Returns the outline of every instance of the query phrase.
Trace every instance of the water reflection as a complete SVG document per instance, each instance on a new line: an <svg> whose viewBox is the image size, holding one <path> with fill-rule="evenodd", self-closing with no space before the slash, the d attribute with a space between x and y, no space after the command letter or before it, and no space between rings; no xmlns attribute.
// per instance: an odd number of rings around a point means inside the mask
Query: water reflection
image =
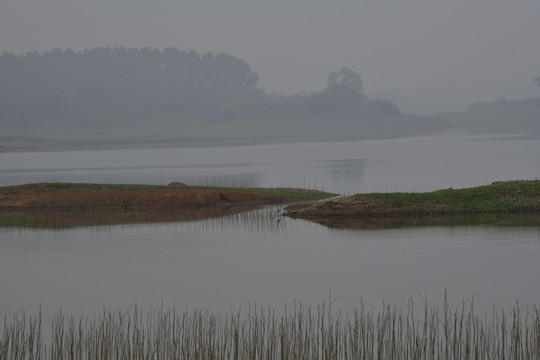
<svg viewBox="0 0 540 360"><path fill-rule="evenodd" d="M35 211L13 212L0 212L0 217L20 218L25 219L25 223L8 227L0 227L0 231L8 233L14 230L31 229L55 229L59 230L76 227L95 227L96 231L102 231L114 225L145 226L154 226L158 228L167 222L173 226L180 226L189 231L210 232L242 229L255 233L269 233L286 231L288 227L294 226L298 231L298 225L306 222L299 220L294 220L283 216L283 207L279 205L256 206L236 205L234 206L217 206L183 210L157 210L149 211L127 210L107 210L103 209L75 211Z"/></svg>
<svg viewBox="0 0 540 360"><path fill-rule="evenodd" d="M259 205L216 205L191 209L159 209L145 210L129 209L125 210L111 209L73 210L68 211L50 210L8 211L0 211L0 217L7 219L14 219L12 222L14 226L25 226L45 228L55 228L110 225L121 224L152 223L182 222L191 221L195 221L205 219L226 217L230 215L247 212L262 207Z"/></svg>
<svg viewBox="0 0 540 360"><path fill-rule="evenodd" d="M482 215L438 216L410 217L392 217L370 218L344 219L327 219L311 220L312 222L334 229L368 230L373 229L387 229L411 227L440 226L461 226L480 225L503 226L540 226L540 214L529 214L525 215L519 214L484 214Z"/></svg>
<svg viewBox="0 0 540 360"><path fill-rule="evenodd" d="M256 210L232 215L225 217L203 222L205 229L212 231L230 229L245 229L250 233L268 233L286 231L288 222L282 215L282 208L278 206L271 206Z"/></svg>
<svg viewBox="0 0 540 360"><path fill-rule="evenodd" d="M330 290L341 299L339 304L356 306L361 297L373 305L384 298L391 302L404 300L419 293L426 294L434 301L447 290L453 299L462 299L475 293L475 303L500 306L513 305L517 297L524 302L537 303L540 296L537 277L540 252L540 227L462 226L430 226L364 231L332 229L310 222L282 217L278 206L268 206L252 211L197 221L67 228L58 230L13 228L0 230L0 282L2 307L9 310L26 309L70 310L75 313L99 311L103 306L126 308L135 302L149 306L159 305L162 300L179 306L200 307L226 311L232 307L243 307L250 302L277 307L297 301L318 304L327 297Z"/></svg>

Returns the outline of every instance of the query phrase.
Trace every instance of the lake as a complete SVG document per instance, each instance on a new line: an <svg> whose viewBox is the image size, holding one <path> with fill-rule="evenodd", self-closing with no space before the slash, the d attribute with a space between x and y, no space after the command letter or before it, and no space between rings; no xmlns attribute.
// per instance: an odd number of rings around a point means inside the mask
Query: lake
<svg viewBox="0 0 540 360"><path fill-rule="evenodd" d="M383 301L399 304L412 298L440 304L446 292L453 305L459 307L463 299L473 299L479 308L501 307L511 308L517 299L523 304L540 305L538 278L540 271L540 226L452 225L370 230L336 230L306 221L281 217L280 208L273 207L206 221L73 228L56 230L38 229L0 229L0 312L35 311L41 306L45 312L92 313L103 308L125 309L136 303L146 308L155 306L200 307L223 311L255 304L279 308L298 302L317 305L331 297L340 307L377 306ZM428 191L451 187L458 188L482 185L501 180L540 178L540 138L448 136L332 143L308 143L244 146L0 154L0 186L45 181L164 184L174 181L208 185L270 187L310 187L341 194L382 191Z"/></svg>

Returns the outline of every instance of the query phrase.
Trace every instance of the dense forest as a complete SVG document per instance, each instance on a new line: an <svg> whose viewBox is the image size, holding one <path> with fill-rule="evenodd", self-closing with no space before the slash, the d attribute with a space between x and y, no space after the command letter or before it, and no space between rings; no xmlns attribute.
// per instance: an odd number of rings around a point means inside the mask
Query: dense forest
<svg viewBox="0 0 540 360"><path fill-rule="evenodd" d="M96 48L78 52L57 49L43 53L31 52L21 55L4 52L0 57L0 121L2 125L16 128L66 126L100 129L110 127L148 125L156 126L189 124L224 123L241 119L246 122L259 123L269 121L280 123L312 118L319 122L339 118L356 119L401 115L396 106L388 101L371 101L365 96L361 76L346 68L329 73L327 88L305 95L283 96L267 95L258 85L258 77L246 62L231 55L206 53L200 56L195 50L185 51L170 47L162 51L149 48Z"/></svg>

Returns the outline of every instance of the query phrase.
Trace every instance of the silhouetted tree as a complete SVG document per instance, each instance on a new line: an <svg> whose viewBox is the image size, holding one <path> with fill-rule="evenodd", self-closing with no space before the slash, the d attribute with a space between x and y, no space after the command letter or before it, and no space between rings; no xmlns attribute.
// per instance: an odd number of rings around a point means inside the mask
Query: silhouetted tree
<svg viewBox="0 0 540 360"><path fill-rule="evenodd" d="M327 90L337 85L345 87L351 89L355 91L359 94L363 94L363 83L361 78L359 74L354 71L347 68L341 68L339 72L333 71L328 75Z"/></svg>

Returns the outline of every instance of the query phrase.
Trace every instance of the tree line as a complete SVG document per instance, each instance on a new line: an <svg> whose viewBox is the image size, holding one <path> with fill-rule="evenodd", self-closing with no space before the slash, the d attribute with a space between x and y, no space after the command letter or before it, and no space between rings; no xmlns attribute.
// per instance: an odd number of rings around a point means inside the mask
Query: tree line
<svg viewBox="0 0 540 360"><path fill-rule="evenodd" d="M389 101L371 101L365 96L361 76L352 70L344 68L331 72L325 89L305 95L281 96L270 95L258 86L259 78L245 61L230 55L206 53L201 55L194 50L186 51L175 48L160 50L148 48L99 47L78 52L56 49L45 53L31 52L21 55L5 52L0 55L0 123L13 127L44 126L52 124L102 128L112 124L169 123L224 121L241 118L257 121L269 120L278 121L311 117L330 120L337 117L345 117L353 119L378 116L399 115L397 107Z"/></svg>

